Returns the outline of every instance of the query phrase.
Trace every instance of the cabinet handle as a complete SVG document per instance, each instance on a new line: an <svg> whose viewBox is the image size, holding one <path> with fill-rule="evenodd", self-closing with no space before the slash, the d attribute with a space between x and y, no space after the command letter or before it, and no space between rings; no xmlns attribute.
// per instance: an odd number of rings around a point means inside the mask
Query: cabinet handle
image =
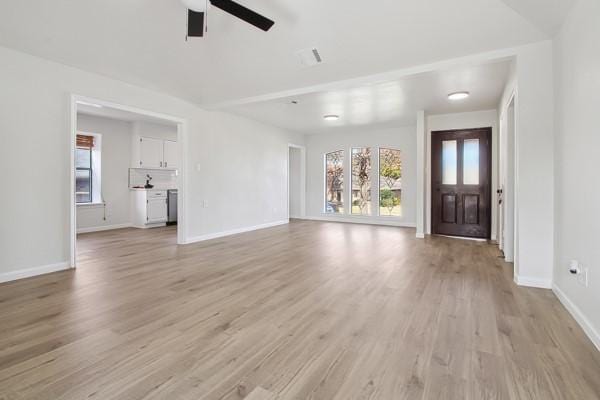
<svg viewBox="0 0 600 400"><path fill-rule="evenodd" d="M168 162L167 164L166 160L164 164L165 164L165 167L167 167Z"/></svg>
<svg viewBox="0 0 600 400"><path fill-rule="evenodd" d="M163 162L161 160L160 165L161 168L163 166Z"/></svg>

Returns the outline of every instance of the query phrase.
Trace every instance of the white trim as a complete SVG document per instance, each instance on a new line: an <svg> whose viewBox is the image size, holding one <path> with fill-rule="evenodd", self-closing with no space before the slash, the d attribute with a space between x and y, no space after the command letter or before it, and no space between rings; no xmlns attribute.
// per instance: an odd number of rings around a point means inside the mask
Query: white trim
<svg viewBox="0 0 600 400"><path fill-rule="evenodd" d="M552 287L553 292L562 304L573 317L599 351L600 351L600 334L594 327L587 317L583 313L567 295L555 284Z"/></svg>
<svg viewBox="0 0 600 400"><path fill-rule="evenodd" d="M67 260L63 262L25 269L13 271L1 274L0 275L0 283L8 282L17 280L36 276L64 270L70 269L70 264Z"/></svg>
<svg viewBox="0 0 600 400"><path fill-rule="evenodd" d="M288 143L287 162L287 179L288 183L287 188L287 200L288 218L301 218L306 215L306 147L302 145L298 145L290 143ZM289 153L290 149L296 149L300 150L300 192L301 196L300 201L300 216L291 217L289 207L290 201L290 191L289 187L290 179L290 164Z"/></svg>
<svg viewBox="0 0 600 400"><path fill-rule="evenodd" d="M348 215L325 215L321 216L308 216L300 219L319 221L346 223L364 224L373 225L390 226L410 228L416 228L416 223L394 220L394 217L380 217L370 216Z"/></svg>
<svg viewBox="0 0 600 400"><path fill-rule="evenodd" d="M514 279L515 283L520 286L537 288L548 289L552 289L552 281L548 279L543 279L532 277L527 277L516 275L515 274Z"/></svg>
<svg viewBox="0 0 600 400"><path fill-rule="evenodd" d="M95 208L102 208L106 206L106 203L102 202L98 202L96 203L77 203L76 205L77 209L84 208L94 209Z"/></svg>
<svg viewBox="0 0 600 400"><path fill-rule="evenodd" d="M130 223L122 223L124 224L119 224L103 226L80 228L77 229L77 233L87 233L103 231L118 229L128 228L134 226Z"/></svg>
<svg viewBox="0 0 600 400"><path fill-rule="evenodd" d="M278 226L288 224L290 220L283 220L247 227L239 228L231 230L220 232L203 235L194 237L188 237L185 244L189 244L224 237L244 233L259 230Z"/></svg>
<svg viewBox="0 0 600 400"><path fill-rule="evenodd" d="M425 111L420 109L417 114L417 142L416 149L417 153L416 158L417 177L416 184L417 193L416 198L416 215L417 221L416 225L417 229L416 236L418 238L425 238L426 226L426 218L427 212L426 208L427 182L427 173L428 169L426 164L427 160L427 127Z"/></svg>

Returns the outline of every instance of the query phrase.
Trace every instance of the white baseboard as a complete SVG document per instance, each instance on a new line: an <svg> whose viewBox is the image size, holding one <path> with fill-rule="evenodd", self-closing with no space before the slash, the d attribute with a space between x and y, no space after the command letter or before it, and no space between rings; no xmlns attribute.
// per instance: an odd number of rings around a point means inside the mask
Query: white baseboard
<svg viewBox="0 0 600 400"><path fill-rule="evenodd" d="M278 221L247 227L241 228L220 232L214 233L193 237L189 237L185 240L184 244L189 244L219 238L237 234L249 232L257 230L264 229L287 224L289 223L289 220L284 220Z"/></svg>
<svg viewBox="0 0 600 400"><path fill-rule="evenodd" d="M416 238L423 239L425 238L425 234L422 232L417 232L416 234Z"/></svg>
<svg viewBox="0 0 600 400"><path fill-rule="evenodd" d="M31 277L50 273L65 270L71 268L68 261L30 268L18 270L0 274L0 283L8 282Z"/></svg>
<svg viewBox="0 0 600 400"><path fill-rule="evenodd" d="M515 275L514 280L516 284L520 286L537 288L548 289L552 289L552 282L551 280L535 278L531 277L527 277Z"/></svg>
<svg viewBox="0 0 600 400"><path fill-rule="evenodd" d="M583 313L570 299L555 283L552 287L553 291L559 300L563 305L569 312L581 327L586 334L600 352L600 334L594 327L587 317Z"/></svg>
<svg viewBox="0 0 600 400"><path fill-rule="evenodd" d="M399 227L416 228L416 223L411 222L397 221L390 219L378 217L349 216L348 216L307 216L298 218L301 219L318 221L335 222L343 223L366 224L373 225L392 226Z"/></svg>
<svg viewBox="0 0 600 400"><path fill-rule="evenodd" d="M123 223L125 224L121 224L102 226L93 227L79 228L77 229L77 233L87 233L103 231L118 229L133 227L131 223Z"/></svg>

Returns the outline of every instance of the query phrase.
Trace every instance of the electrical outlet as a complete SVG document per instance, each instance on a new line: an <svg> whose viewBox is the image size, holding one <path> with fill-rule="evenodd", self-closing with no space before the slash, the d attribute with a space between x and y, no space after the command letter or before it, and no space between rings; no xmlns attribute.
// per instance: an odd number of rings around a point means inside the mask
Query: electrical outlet
<svg viewBox="0 0 600 400"><path fill-rule="evenodd" d="M578 283L585 287L588 287L589 282L588 281L589 270L587 267L583 268L580 267L580 271L578 275L577 276Z"/></svg>
<svg viewBox="0 0 600 400"><path fill-rule="evenodd" d="M202 208L208 208L208 202L207 200L203 200L202 203Z"/></svg>

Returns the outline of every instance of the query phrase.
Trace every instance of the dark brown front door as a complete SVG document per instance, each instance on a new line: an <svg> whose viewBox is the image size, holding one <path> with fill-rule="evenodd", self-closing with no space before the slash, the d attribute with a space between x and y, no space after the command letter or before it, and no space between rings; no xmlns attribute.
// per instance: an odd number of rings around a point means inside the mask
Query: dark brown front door
<svg viewBox="0 0 600 400"><path fill-rule="evenodd" d="M477 129L432 132L432 233L436 234L480 238L490 238L491 211L491 128Z"/></svg>

